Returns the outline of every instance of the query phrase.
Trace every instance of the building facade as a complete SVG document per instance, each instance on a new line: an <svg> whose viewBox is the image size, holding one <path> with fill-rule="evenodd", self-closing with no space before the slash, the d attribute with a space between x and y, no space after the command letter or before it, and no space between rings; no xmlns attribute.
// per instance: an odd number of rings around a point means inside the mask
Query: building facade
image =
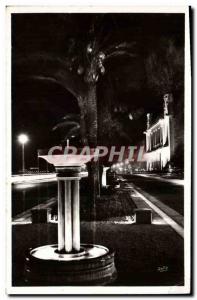
<svg viewBox="0 0 197 300"><path fill-rule="evenodd" d="M173 113L171 108L173 99L171 94L165 94L163 100L164 100L163 111L163 116L153 124L151 124L151 113L147 114L147 128L144 133L146 137L146 152L144 156L146 163L146 167L147 171L159 171L164 169L171 161L171 159L174 155L174 118Z"/></svg>

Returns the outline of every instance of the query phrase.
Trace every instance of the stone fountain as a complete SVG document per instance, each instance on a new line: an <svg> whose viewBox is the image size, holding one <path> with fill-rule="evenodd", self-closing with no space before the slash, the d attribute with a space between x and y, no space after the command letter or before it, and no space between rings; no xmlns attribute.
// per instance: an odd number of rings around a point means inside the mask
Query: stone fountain
<svg viewBox="0 0 197 300"><path fill-rule="evenodd" d="M80 196L79 192L80 188L81 171L81 167L92 159L95 155L65 154L58 155L40 155L39 157L44 159L49 163L54 165L56 172L58 188L58 244L48 245L29 250L26 257L25 270L25 277L27 282L32 285L105 285L114 281L116 277L116 270L114 262L114 251L101 245L87 244L81 244L80 239Z"/></svg>

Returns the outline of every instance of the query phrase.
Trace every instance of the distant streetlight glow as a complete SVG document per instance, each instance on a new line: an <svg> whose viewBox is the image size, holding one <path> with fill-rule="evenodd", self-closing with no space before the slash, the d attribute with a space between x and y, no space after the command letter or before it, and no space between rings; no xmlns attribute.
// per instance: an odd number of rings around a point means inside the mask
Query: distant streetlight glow
<svg viewBox="0 0 197 300"><path fill-rule="evenodd" d="M29 140L28 136L25 134L21 134L18 136L18 140L19 142L22 146L22 172L24 175L25 171L25 157L24 146Z"/></svg>
<svg viewBox="0 0 197 300"><path fill-rule="evenodd" d="M29 140L27 135L25 134L20 134L18 137L18 141L22 144L24 144L28 142L28 140Z"/></svg>

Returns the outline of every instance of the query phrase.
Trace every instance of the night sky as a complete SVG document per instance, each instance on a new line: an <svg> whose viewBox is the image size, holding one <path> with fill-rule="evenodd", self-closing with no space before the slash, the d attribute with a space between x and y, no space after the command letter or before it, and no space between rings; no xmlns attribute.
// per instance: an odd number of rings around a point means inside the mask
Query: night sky
<svg viewBox="0 0 197 300"><path fill-rule="evenodd" d="M36 67L28 58L38 53L43 55L47 53L55 57L64 56L73 38L78 39L82 45L89 41L88 31L93 18L95 18L95 14L12 14L12 104L13 172L17 171L21 164L21 148L17 141L17 134L26 132L31 140L26 146L26 168L35 167L37 163L37 150L60 144L60 137L51 130L67 113L79 113L79 107L76 99L71 93L56 82L41 80L29 76L24 65L28 65L28 70L32 70L32 75ZM146 127L146 112L153 112L156 116L162 113L162 96L151 89L147 82L148 75L144 65L148 55L157 48L158 43L162 37L173 39L177 46L184 47L184 14L105 14L103 20L101 38L104 46L124 42L135 42L135 50L136 56L133 60L125 57L111 59L106 65L106 74L99 80L97 88L98 102L105 103L106 92L110 92L114 108L120 105L126 108L126 113L122 115L122 121L131 140L130 144L134 145L142 142L144 138L143 132ZM128 117L128 112L137 117L131 121Z"/></svg>

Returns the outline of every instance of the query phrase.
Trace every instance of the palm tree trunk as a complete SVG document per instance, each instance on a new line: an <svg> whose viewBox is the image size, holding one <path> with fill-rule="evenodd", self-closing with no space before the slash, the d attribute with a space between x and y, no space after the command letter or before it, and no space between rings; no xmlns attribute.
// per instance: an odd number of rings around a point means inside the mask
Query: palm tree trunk
<svg viewBox="0 0 197 300"><path fill-rule="evenodd" d="M87 129L88 143L90 147L95 149L97 145L97 137L98 125L97 106L96 85L97 84L89 84L89 85L86 102L87 104ZM94 219L96 216L96 207L95 209L97 195L100 195L99 180L99 160L95 161L93 159L89 165L89 182L91 206L91 214Z"/></svg>
<svg viewBox="0 0 197 300"><path fill-rule="evenodd" d="M92 83L90 83L88 87L87 98L87 128L88 142L90 147L95 148L97 145L97 135L98 125L97 106L96 85Z"/></svg>
<svg viewBox="0 0 197 300"><path fill-rule="evenodd" d="M84 146L88 144L87 139L87 134L86 136L87 131L86 120L87 111L86 106L86 102L84 98L79 96L77 99L78 100L78 104L80 109L80 129L81 133L82 145Z"/></svg>

